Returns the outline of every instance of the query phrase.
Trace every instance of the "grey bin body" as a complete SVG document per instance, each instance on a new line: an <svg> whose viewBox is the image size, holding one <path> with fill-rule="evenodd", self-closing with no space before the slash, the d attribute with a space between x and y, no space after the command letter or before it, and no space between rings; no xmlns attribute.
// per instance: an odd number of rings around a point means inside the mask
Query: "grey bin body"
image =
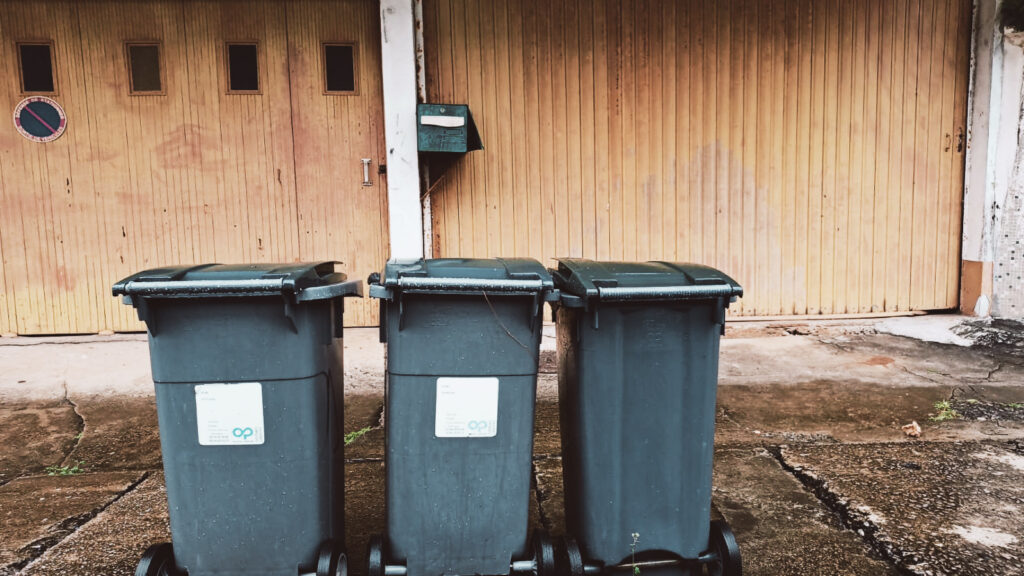
<svg viewBox="0 0 1024 576"><path fill-rule="evenodd" d="M577 538L584 557L610 566L632 561L632 534L638 534L637 559L675 557L693 560L708 550L715 407L720 335L724 329L724 313L730 301L743 293L732 279L713 269L688 264L599 262L564 258L554 276L563 299L556 309L559 368L559 388L567 532ZM643 569L644 573L679 574L679 569Z"/></svg>
<svg viewBox="0 0 1024 576"><path fill-rule="evenodd" d="M342 327L343 297L361 293L361 283L348 281L330 263L308 264L177 267L144 271L116 284L113 291L135 306L148 329L175 563L190 575L291 576L316 568L318 546L326 539L343 540L343 398ZM197 387L220 383L236 386L244 382L251 401L252 383L258 383L262 398L263 444L201 445L197 406Z"/></svg>
<svg viewBox="0 0 1024 576"><path fill-rule="evenodd" d="M489 260L438 259L387 263L382 285L371 285L371 295L382 298L382 326L387 345L386 450L387 561L405 564L409 576L509 574L510 563L528 552L528 525L535 394L544 298L552 289L552 278L539 262L527 259ZM475 391L479 378L497 380L496 433L491 437L437 437L434 418L445 411L437 399L441 381L465 383L464 397L485 398L489 394ZM482 399L474 414L487 413L490 402Z"/></svg>

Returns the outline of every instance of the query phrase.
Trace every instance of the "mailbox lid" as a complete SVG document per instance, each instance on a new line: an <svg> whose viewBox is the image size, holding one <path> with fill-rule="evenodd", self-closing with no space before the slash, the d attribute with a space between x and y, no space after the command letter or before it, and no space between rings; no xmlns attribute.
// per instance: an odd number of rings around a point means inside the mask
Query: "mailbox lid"
<svg viewBox="0 0 1024 576"><path fill-rule="evenodd" d="M417 115L418 149L423 152L464 153L482 148L482 144L468 105L458 104L418 104Z"/></svg>

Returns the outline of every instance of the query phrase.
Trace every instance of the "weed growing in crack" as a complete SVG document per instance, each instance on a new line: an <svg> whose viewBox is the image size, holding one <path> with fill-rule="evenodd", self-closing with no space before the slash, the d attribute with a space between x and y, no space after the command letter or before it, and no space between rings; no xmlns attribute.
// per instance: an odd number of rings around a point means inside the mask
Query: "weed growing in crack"
<svg viewBox="0 0 1024 576"><path fill-rule="evenodd" d="M86 461L79 461L72 465L59 466L57 465L48 466L44 471L50 476L72 476L84 472L82 466Z"/></svg>
<svg viewBox="0 0 1024 576"><path fill-rule="evenodd" d="M345 434L344 439L344 443L346 446L350 444L364 435L373 429L372 427L368 426L359 430L353 431Z"/></svg>
<svg viewBox="0 0 1024 576"><path fill-rule="evenodd" d="M936 422L959 419L961 416L952 406L948 400L937 401L933 406L937 412L935 415L930 416L930 420Z"/></svg>
<svg viewBox="0 0 1024 576"><path fill-rule="evenodd" d="M76 441L78 441L82 439L84 435L84 432L80 432L74 436L73 439Z"/></svg>
<svg viewBox="0 0 1024 576"><path fill-rule="evenodd" d="M632 539L631 546L631 556L632 570L633 576L639 576L641 572L640 567L636 563L635 557L636 547L639 540L639 533L631 533Z"/></svg>

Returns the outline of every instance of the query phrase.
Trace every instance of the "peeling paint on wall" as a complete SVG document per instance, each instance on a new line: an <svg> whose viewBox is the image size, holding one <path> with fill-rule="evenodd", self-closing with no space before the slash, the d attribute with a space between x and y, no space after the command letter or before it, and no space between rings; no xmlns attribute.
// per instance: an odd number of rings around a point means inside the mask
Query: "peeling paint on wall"
<svg viewBox="0 0 1024 576"><path fill-rule="evenodd" d="M1004 182L996 181L996 199L992 208L994 217L993 228L994 261L993 274L993 305L992 312L993 316L1016 318L1024 317L1024 48L1024 33L1007 31L1003 39L1003 99L1002 106L1004 118L1013 118L1017 122L1005 122L1000 128L1008 133L1001 143L1005 148L999 152L999 161L1006 177Z"/></svg>
<svg viewBox="0 0 1024 576"><path fill-rule="evenodd" d="M1024 318L1024 47L1024 33L1003 27L997 18L1000 6L999 0L977 0L975 7L975 31L972 49L972 80L970 92L970 113L964 204L964 219L962 255L965 264L963 282L973 284L963 286L963 294L975 295L965 304L974 306L975 314L1012 318ZM991 301L985 294L991 286Z"/></svg>

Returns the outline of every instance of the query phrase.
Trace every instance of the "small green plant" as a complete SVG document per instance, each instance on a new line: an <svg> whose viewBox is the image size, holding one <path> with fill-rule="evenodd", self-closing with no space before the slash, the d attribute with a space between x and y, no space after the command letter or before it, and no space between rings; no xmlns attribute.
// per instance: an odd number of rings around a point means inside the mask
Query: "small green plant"
<svg viewBox="0 0 1024 576"><path fill-rule="evenodd" d="M972 399L968 399L965 401L969 404L974 405L979 403L979 400L971 398Z"/></svg>
<svg viewBox="0 0 1024 576"><path fill-rule="evenodd" d="M71 476L79 474L83 472L82 466L86 461L79 461L72 465L66 465L62 466L56 465L48 466L44 471L50 476Z"/></svg>
<svg viewBox="0 0 1024 576"><path fill-rule="evenodd" d="M631 546L631 559L633 576L639 576L641 572L640 567L636 563L635 557L636 547L639 540L639 533L631 533L632 539Z"/></svg>
<svg viewBox="0 0 1024 576"><path fill-rule="evenodd" d="M76 441L80 440L83 438L84 434L84 432L79 432L79 433L75 435L73 439Z"/></svg>
<svg viewBox="0 0 1024 576"><path fill-rule="evenodd" d="M943 400L935 403L934 406L936 414L930 417L930 421L939 422L956 419L960 418L960 414L953 408L948 400Z"/></svg>
<svg viewBox="0 0 1024 576"><path fill-rule="evenodd" d="M1014 402L1016 403L1010 403L1006 404L1007 407L1013 409L1020 409L1024 408L1024 403L1018 402Z"/></svg>
<svg viewBox="0 0 1024 576"><path fill-rule="evenodd" d="M344 439L344 444L347 446L367 433L372 430L372 427L368 426L359 430L353 431L345 434Z"/></svg>

